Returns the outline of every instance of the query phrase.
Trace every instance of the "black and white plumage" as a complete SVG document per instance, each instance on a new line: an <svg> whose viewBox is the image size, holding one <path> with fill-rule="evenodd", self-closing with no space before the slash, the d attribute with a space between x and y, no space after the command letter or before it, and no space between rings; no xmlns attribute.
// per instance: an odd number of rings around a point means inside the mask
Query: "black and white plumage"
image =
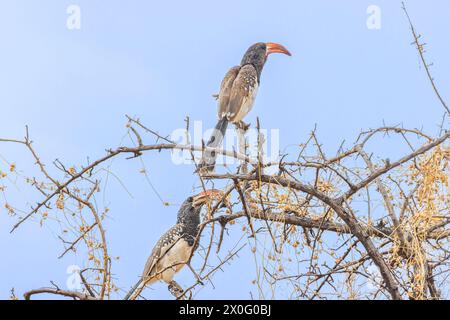
<svg viewBox="0 0 450 320"><path fill-rule="evenodd" d="M264 43L260 42L253 45L247 50L243 57L239 66L232 67L226 74L221 84L218 96L218 116L219 120L211 137L206 146L215 149L221 145L224 136L229 122L242 126L244 117L251 111L258 91L262 70L269 54L274 53L283 53L291 56L289 51L280 44L272 43ZM216 155L214 151L206 150L199 165L199 170L214 171Z"/></svg>
<svg viewBox="0 0 450 320"><path fill-rule="evenodd" d="M169 288L174 287L179 292L180 288L173 279L174 275L184 267L197 247L198 243L197 239L199 231L200 217L200 212L204 204L207 202L211 195L218 192L217 190L208 190L197 195L186 199L181 206L178 212L177 223L161 236L154 247L146 263L140 280L125 298L134 300L138 297L144 288L158 281L163 281L169 284Z"/></svg>

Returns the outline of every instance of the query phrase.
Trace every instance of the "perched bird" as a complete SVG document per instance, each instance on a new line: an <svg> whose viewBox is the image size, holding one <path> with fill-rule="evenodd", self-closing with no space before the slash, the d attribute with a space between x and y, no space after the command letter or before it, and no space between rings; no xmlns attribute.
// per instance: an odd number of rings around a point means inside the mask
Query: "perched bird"
<svg viewBox="0 0 450 320"><path fill-rule="evenodd" d="M249 113L253 106L258 89L262 70L269 54L274 53L282 53L290 56L291 54L285 47L279 44L270 42L266 43L259 42L251 46L244 55L240 65L231 68L226 74L222 81L218 97L218 122L212 135L206 147L215 148L220 147L229 121L241 127L246 127L242 120ZM216 156L214 151L206 151L199 165L199 169L210 171L214 170Z"/></svg>
<svg viewBox="0 0 450 320"><path fill-rule="evenodd" d="M182 204L178 212L177 223L172 227L159 239L145 265L141 279L128 294L125 298L125 300L137 298L145 287L161 280L169 284L169 290L177 295L181 294L182 290L179 286L173 279L174 275L184 267L192 255L192 251L196 251L196 238L198 237L200 220L200 212L204 204L212 197L221 192L215 189L211 189L200 193L195 196L188 197Z"/></svg>

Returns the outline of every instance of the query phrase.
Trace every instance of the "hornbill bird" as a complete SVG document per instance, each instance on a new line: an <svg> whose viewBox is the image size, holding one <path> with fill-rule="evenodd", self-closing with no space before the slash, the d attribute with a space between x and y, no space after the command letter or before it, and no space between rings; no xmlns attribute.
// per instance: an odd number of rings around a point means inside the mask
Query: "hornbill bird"
<svg viewBox="0 0 450 320"><path fill-rule="evenodd" d="M125 298L125 300L137 298L145 287L159 281L163 281L167 283L170 291L178 297L183 291L179 285L173 279L174 275L182 269L189 261L198 244L197 238L199 233L200 216L200 212L203 206L212 198L221 192L214 189L210 189L193 196L188 197L182 204L178 212L177 219L177 223L173 226L159 239L154 247L150 256L146 262L142 276L138 282L130 291Z"/></svg>
<svg viewBox="0 0 450 320"><path fill-rule="evenodd" d="M291 54L285 47L279 44L270 42L265 43L260 42L250 46L244 55L239 66L232 67L226 74L222 81L218 97L218 122L212 135L207 144L208 148L216 148L220 146L227 128L228 122L232 122L239 127L246 127L242 120L251 110L255 100L260 81L261 73L269 54L276 53L282 53L290 56ZM198 170L214 171L216 155L215 151L207 150L203 155L201 162L199 163Z"/></svg>

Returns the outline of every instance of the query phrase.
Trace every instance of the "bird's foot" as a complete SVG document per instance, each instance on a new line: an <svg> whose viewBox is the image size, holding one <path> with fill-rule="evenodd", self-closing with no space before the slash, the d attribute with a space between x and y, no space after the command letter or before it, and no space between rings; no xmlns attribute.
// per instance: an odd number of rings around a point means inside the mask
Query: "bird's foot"
<svg viewBox="0 0 450 320"><path fill-rule="evenodd" d="M250 125L251 124L248 124L244 123L246 122L240 121L235 124L237 128L243 130L245 132L249 129Z"/></svg>
<svg viewBox="0 0 450 320"><path fill-rule="evenodd" d="M201 163L203 164L199 164L194 172L195 173L199 174L201 177L210 173L214 171L214 165L209 165L205 163Z"/></svg>
<svg viewBox="0 0 450 320"><path fill-rule="evenodd" d="M168 289L172 295L176 297L177 300L184 300L187 298L185 294L184 295L184 291L181 287L176 281L173 280L169 283L168 288Z"/></svg>

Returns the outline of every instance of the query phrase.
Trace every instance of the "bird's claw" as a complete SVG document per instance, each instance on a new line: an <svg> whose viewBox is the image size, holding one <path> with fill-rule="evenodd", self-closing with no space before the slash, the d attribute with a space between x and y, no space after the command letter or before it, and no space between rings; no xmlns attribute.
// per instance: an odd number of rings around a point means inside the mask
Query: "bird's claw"
<svg viewBox="0 0 450 320"><path fill-rule="evenodd" d="M179 285L179 284L174 281L173 281L168 285L168 289L172 295L176 297L177 300L183 300L186 298L184 294L183 296L184 291L183 290Z"/></svg>
<svg viewBox="0 0 450 320"><path fill-rule="evenodd" d="M237 128L242 129L240 130L247 131L249 129L250 125L251 124L248 124L242 121L240 121L235 124Z"/></svg>

